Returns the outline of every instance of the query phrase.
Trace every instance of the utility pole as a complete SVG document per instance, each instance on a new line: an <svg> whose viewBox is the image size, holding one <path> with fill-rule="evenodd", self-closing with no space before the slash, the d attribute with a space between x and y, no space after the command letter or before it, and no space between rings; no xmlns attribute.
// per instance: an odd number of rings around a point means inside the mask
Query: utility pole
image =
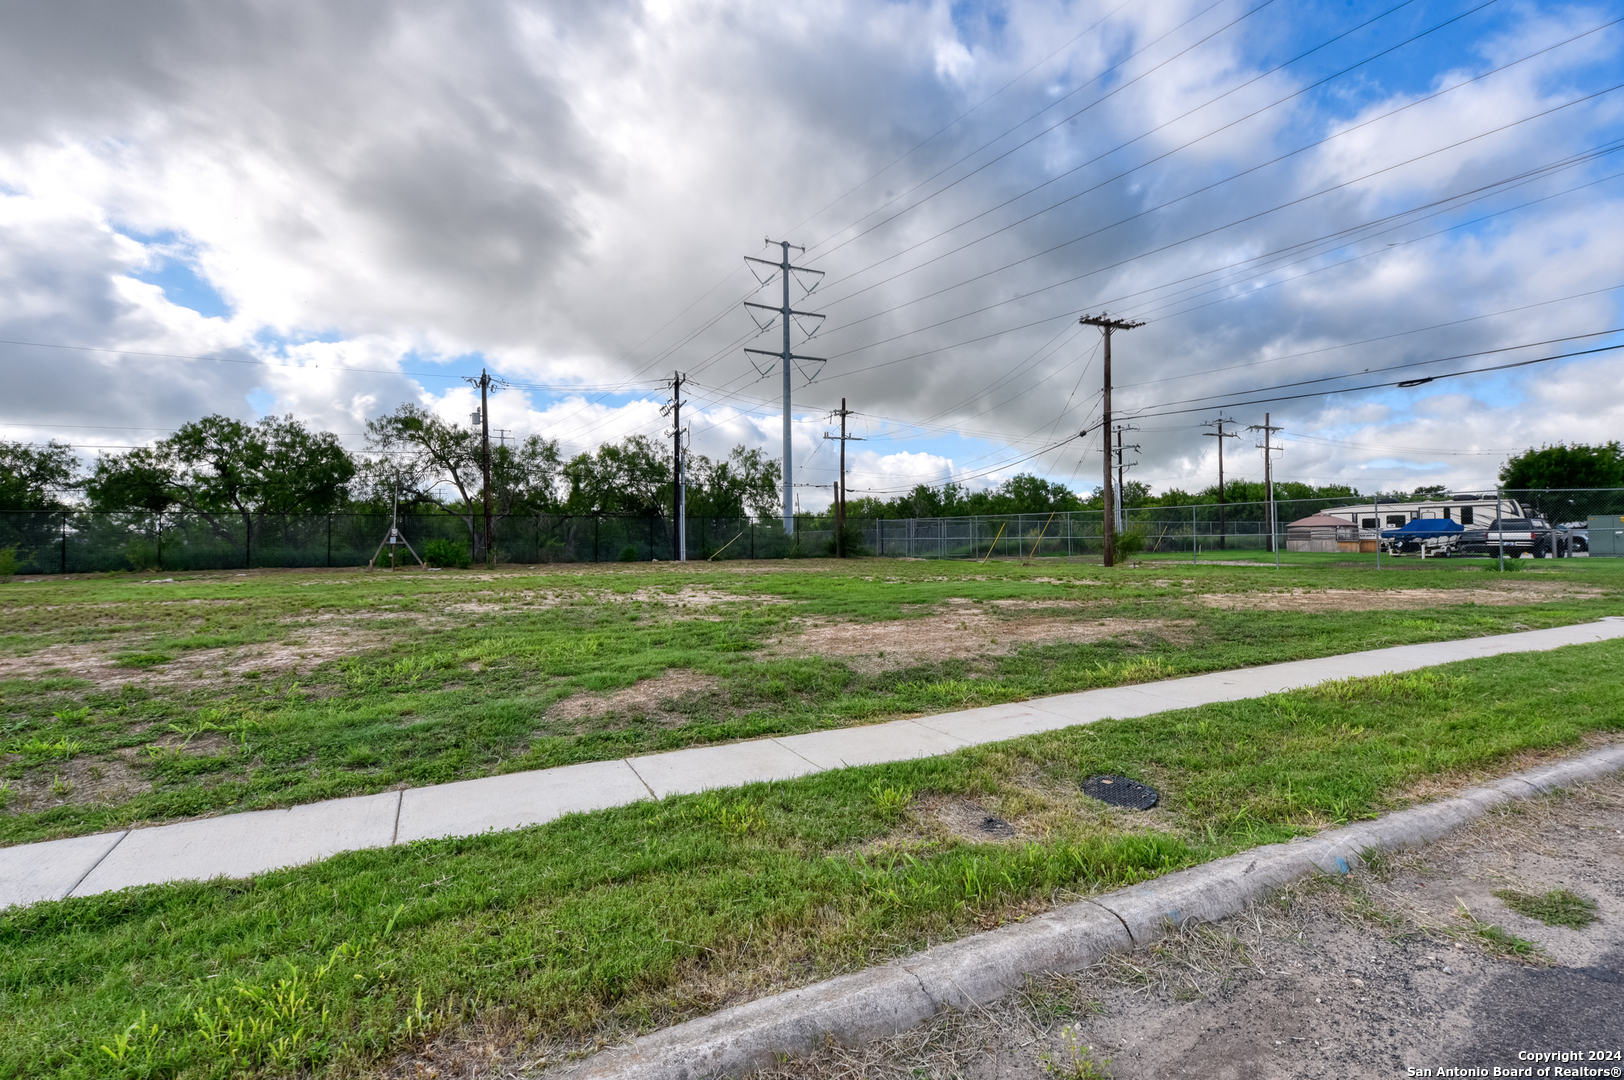
<svg viewBox="0 0 1624 1080"><path fill-rule="evenodd" d="M1237 433L1224 431L1224 424L1234 425L1236 421L1232 418L1220 418L1207 422L1202 426L1216 426L1216 431L1202 433L1206 437L1217 437L1218 457L1218 494L1220 539L1219 546L1220 550L1226 549L1226 529L1225 510L1226 500L1223 461L1223 438L1240 438Z"/></svg>
<svg viewBox="0 0 1624 1080"><path fill-rule="evenodd" d="M1134 466L1138 463L1124 463L1124 451L1128 448L1138 453L1142 448L1137 444L1132 444L1125 447L1123 441L1124 432L1139 430L1135 425L1116 425L1116 481L1117 485L1116 498L1115 528L1118 532L1125 530L1123 502L1125 497L1124 470Z"/></svg>
<svg viewBox="0 0 1624 1080"><path fill-rule="evenodd" d="M685 495L685 456L682 445L684 433L680 420L681 388L686 376L674 370L672 382L672 398L661 410L662 415L672 415L673 425L670 433L673 437L673 556L677 561L686 562Z"/></svg>
<svg viewBox="0 0 1624 1080"><path fill-rule="evenodd" d="M846 554L844 547L844 532L846 517L846 499L847 493L845 455L845 444L849 441L864 441L861 437L847 434L847 419L851 412L846 405L846 400L843 396L840 409L833 412L831 416L838 415L841 421L839 475L839 480L835 489L836 545L837 557L844 558ZM824 438L827 440L836 438L825 432Z"/></svg>
<svg viewBox="0 0 1624 1080"><path fill-rule="evenodd" d="M495 567L494 549L492 544L493 522L491 494L491 471L490 434L488 410L488 392L493 385L506 385L500 380L493 380L487 370L483 369L479 378L464 377L465 381L480 388L480 406L473 416L473 421L481 428L481 455L483 514L484 519L483 542L487 567L491 569Z"/></svg>
<svg viewBox="0 0 1624 1080"><path fill-rule="evenodd" d="M1104 567L1114 566L1115 533L1114 528L1114 507L1111 458L1112 402L1111 346L1113 331L1130 330L1144 325L1144 321L1133 321L1110 318L1106 312L1096 315L1086 315L1080 318L1080 324L1100 327L1104 336L1103 363L1103 416L1101 428L1104 438L1104 469L1102 529Z"/></svg>
<svg viewBox="0 0 1624 1080"><path fill-rule="evenodd" d="M1270 414L1266 412L1264 425L1250 425L1248 431L1262 431L1265 441L1257 447L1263 449L1265 456L1265 480L1268 498L1267 509L1267 522L1269 530L1269 549L1275 553L1277 569L1279 565L1277 514L1272 476L1272 453L1278 449L1271 444L1272 433L1284 429L1270 424Z"/></svg>
<svg viewBox="0 0 1624 1080"><path fill-rule="evenodd" d="M782 322L782 349L777 352L746 348L747 353L776 357L782 361L782 451L783 513L786 532L793 535L794 529L793 466L791 406L791 368L794 361L825 363L823 358L796 355L793 351L790 325L792 317L824 319L822 314L798 311L791 306L789 281L792 272L824 276L822 271L792 265L788 254L794 245L804 254L806 248L781 241L766 240L767 245L778 244L782 250L782 260L776 263L747 256L746 261L773 267L782 275L782 305L777 307L746 301L745 307L773 312ZM758 324L764 330L770 328L771 320L766 325Z"/></svg>

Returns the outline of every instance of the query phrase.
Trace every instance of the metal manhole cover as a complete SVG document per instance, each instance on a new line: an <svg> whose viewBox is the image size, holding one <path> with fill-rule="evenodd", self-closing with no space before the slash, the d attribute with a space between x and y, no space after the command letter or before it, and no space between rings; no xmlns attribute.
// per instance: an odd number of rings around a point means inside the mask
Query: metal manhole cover
<svg viewBox="0 0 1624 1080"><path fill-rule="evenodd" d="M1146 810L1155 806L1159 800L1159 792L1148 786L1120 775L1099 775L1087 778L1081 786L1085 794L1114 806L1136 810Z"/></svg>

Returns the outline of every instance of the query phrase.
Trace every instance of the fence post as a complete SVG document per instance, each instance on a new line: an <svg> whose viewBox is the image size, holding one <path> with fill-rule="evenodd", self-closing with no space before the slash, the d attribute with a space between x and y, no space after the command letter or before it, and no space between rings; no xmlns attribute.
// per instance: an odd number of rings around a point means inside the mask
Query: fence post
<svg viewBox="0 0 1624 1080"><path fill-rule="evenodd" d="M594 516L594 563L600 561L599 550L599 526L600 518Z"/></svg>
<svg viewBox="0 0 1624 1080"><path fill-rule="evenodd" d="M61 571L64 575L67 571L66 527L66 511L60 514L61 561Z"/></svg>
<svg viewBox="0 0 1624 1080"><path fill-rule="evenodd" d="M330 512L328 516L327 529L327 539L326 564L329 569L332 565L332 538L333 514Z"/></svg>
<svg viewBox="0 0 1624 1080"><path fill-rule="evenodd" d="M157 517L157 569L161 572L162 568L163 513L160 511Z"/></svg>

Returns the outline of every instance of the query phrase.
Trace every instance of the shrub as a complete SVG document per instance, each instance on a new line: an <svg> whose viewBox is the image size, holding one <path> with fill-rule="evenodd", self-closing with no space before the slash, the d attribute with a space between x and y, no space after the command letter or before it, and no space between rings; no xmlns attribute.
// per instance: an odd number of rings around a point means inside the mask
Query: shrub
<svg viewBox="0 0 1624 1080"><path fill-rule="evenodd" d="M620 562L633 562L638 561L638 549L633 545L628 544L621 549L618 558Z"/></svg>
<svg viewBox="0 0 1624 1080"><path fill-rule="evenodd" d="M424 545L424 559L430 566L443 567L469 568L471 564L471 554L467 545L448 539L430 539Z"/></svg>
<svg viewBox="0 0 1624 1080"><path fill-rule="evenodd" d="M1125 530L1117 535L1115 539L1115 552L1118 557L1126 557L1142 553L1144 549L1145 539L1143 532L1136 530Z"/></svg>
<svg viewBox="0 0 1624 1080"><path fill-rule="evenodd" d="M0 581L9 581L18 571L19 564L17 559L15 546L14 547L0 548Z"/></svg>
<svg viewBox="0 0 1624 1080"><path fill-rule="evenodd" d="M839 532L837 537L832 537L827 543L827 554L834 556L840 552L839 540L844 540L844 553L846 557L860 557L872 554L864 543L865 537L864 529L849 520Z"/></svg>

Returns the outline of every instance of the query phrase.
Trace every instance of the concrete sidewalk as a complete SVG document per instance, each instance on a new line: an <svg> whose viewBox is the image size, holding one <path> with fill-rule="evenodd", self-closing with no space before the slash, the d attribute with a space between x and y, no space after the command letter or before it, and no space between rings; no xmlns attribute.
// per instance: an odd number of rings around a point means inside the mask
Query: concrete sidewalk
<svg viewBox="0 0 1624 1080"><path fill-rule="evenodd" d="M253 811L173 824L0 849L0 908L170 881L245 876L325 858L343 851L381 847L416 840L518 828L550 821L569 813L602 809L645 799L796 777L833 768L908 760L1109 718L1126 718L1304 688L1334 679L1406 671L1463 660L1624 638L1624 615L1593 623L1433 644L1404 646L1073 694L905 720L492 777L298 806L285 810Z"/></svg>

